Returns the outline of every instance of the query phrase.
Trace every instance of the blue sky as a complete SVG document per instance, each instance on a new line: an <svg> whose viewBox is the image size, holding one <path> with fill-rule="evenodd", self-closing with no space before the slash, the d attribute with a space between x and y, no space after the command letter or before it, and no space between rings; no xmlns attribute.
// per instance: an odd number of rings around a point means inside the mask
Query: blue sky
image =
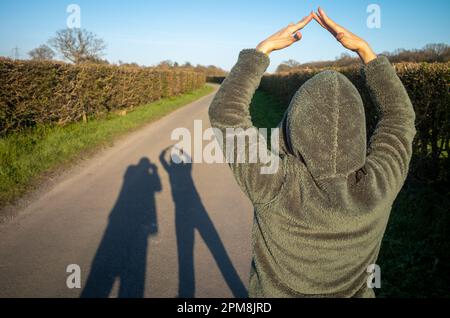
<svg viewBox="0 0 450 318"><path fill-rule="evenodd" d="M232 67L241 49L254 47L262 40L290 22L295 22L320 5L339 23L366 39L377 52L390 51L399 48L420 48L429 43L443 42L450 45L450 1L446 0L395 0L339 0L308 1L304 0L162 0L39 0L0 0L0 56L11 56L15 46L19 47L20 58L25 58L28 51L46 42L57 30L65 28L68 15L65 10L69 4L78 4L81 8L81 26L96 33L108 43L105 58L113 62L122 61L150 65L168 59L180 62L189 61L194 64L215 65L228 69ZM279 63L290 58L303 62L335 58L345 51L335 40L314 22L304 32L304 39L289 49L272 54L270 71L274 70ZM369 29L366 22L368 15L367 8L372 2L381 6L381 29Z"/></svg>

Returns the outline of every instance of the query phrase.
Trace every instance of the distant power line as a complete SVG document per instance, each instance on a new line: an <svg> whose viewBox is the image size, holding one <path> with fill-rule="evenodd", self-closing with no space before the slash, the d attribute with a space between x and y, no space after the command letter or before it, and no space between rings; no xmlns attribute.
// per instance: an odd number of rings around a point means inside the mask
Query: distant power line
<svg viewBox="0 0 450 318"><path fill-rule="evenodd" d="M19 47L16 46L16 47L12 49L12 57L13 59L18 60L20 58L20 54Z"/></svg>

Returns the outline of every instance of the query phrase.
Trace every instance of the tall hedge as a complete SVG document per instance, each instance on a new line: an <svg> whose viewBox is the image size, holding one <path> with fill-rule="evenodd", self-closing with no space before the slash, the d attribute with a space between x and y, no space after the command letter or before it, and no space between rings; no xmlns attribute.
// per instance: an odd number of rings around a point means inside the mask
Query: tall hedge
<svg viewBox="0 0 450 318"><path fill-rule="evenodd" d="M224 76L208 76L206 80L209 83L218 84L222 84L226 77Z"/></svg>
<svg viewBox="0 0 450 318"><path fill-rule="evenodd" d="M75 65L53 62L15 61L8 59L0 59L0 135L19 130L39 124L57 123L61 125L108 113L116 110L125 109L155 101L165 97L175 96L201 87L206 81L205 74L189 71L160 70L149 68L89 64Z"/></svg>
<svg viewBox="0 0 450 318"><path fill-rule="evenodd" d="M423 180L432 181L440 180L448 181L450 167L449 163L450 129L450 63L403 63L395 65L398 74L405 86L413 103L417 115L416 126L418 132L414 144L414 153L412 165L412 171L414 176ZM300 86L321 70L309 70L300 72L286 74L270 75L264 77L261 84L261 89L278 97L284 106L287 107L291 99ZM355 84L361 95L365 105L368 130L368 135L373 132L378 119L378 115L370 99L360 72L360 68L356 67L338 68L336 70L344 74Z"/></svg>

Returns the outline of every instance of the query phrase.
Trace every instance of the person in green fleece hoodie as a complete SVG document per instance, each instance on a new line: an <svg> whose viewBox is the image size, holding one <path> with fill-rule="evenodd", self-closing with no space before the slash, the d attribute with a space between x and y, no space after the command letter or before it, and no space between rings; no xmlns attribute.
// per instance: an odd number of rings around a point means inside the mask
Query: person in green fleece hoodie
<svg viewBox="0 0 450 318"><path fill-rule="evenodd" d="M225 135L227 128L252 128L249 107L253 96L269 64L269 53L287 47L301 39L300 30L314 19L334 35L343 46L359 54L364 64L362 73L373 101L380 113L378 125L367 148L365 117L363 102L356 88L344 75L333 71L324 71L305 83L296 93L280 125L280 167L275 174L261 174L261 163L229 163L238 184L254 205L254 223L252 233L253 258L250 276L249 297L375 297L374 292L367 285L368 267L376 263L393 202L401 189L407 176L415 132L415 114L410 99L395 70L385 56L377 57L366 42L331 20L320 8L318 13L312 13L297 24L291 24L261 43L256 49L242 50L238 61L216 94L209 111L211 125Z"/></svg>

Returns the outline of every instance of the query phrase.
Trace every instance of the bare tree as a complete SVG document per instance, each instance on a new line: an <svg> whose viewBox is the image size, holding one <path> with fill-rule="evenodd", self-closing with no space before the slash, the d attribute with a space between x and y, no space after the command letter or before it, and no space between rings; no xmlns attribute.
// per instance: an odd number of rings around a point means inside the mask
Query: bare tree
<svg viewBox="0 0 450 318"><path fill-rule="evenodd" d="M84 29L65 29L57 32L55 37L49 40L49 44L66 59L74 63L79 63L87 61L99 60L106 48L105 42L93 33Z"/></svg>
<svg viewBox="0 0 450 318"><path fill-rule="evenodd" d="M447 45L443 43L432 43L434 44L429 44L424 47L424 50L428 50L433 52L434 53L439 56L442 55L448 51L450 47Z"/></svg>
<svg viewBox="0 0 450 318"><path fill-rule="evenodd" d="M40 61L51 60L55 57L55 52L48 46L44 44L30 51L28 54L31 58L31 59Z"/></svg>
<svg viewBox="0 0 450 318"><path fill-rule="evenodd" d="M165 69L169 69L173 67L174 67L174 65L173 61L169 60L163 60L165 61L161 61L157 66L158 68Z"/></svg>
<svg viewBox="0 0 450 318"><path fill-rule="evenodd" d="M283 63L279 65L276 71L278 73L288 72L296 68L298 68L302 65L298 61L291 59L290 60L282 62Z"/></svg>
<svg viewBox="0 0 450 318"><path fill-rule="evenodd" d="M445 55L449 56L450 51L450 47L447 45L443 43L435 43L433 44L429 44L425 46L423 50L431 55L431 59L436 61L443 62L445 58Z"/></svg>
<svg viewBox="0 0 450 318"><path fill-rule="evenodd" d="M298 67L302 64L301 63L295 60L291 59L289 60L284 62L284 64L285 64L289 67L293 68Z"/></svg>

